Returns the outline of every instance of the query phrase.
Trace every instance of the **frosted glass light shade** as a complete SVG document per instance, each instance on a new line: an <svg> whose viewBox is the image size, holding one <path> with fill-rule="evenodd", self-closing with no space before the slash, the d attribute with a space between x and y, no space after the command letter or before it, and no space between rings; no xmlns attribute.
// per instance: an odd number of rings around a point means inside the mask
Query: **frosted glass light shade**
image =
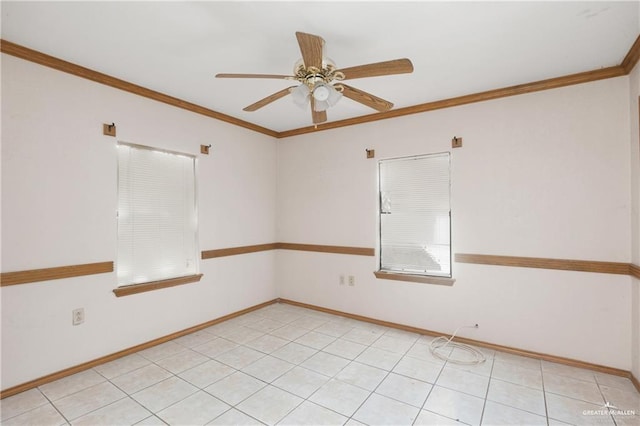
<svg viewBox="0 0 640 426"><path fill-rule="evenodd" d="M291 91L291 95L293 100L295 104L304 109L309 102L309 98L311 94L309 87L305 84L302 84L297 87Z"/></svg>
<svg viewBox="0 0 640 426"><path fill-rule="evenodd" d="M338 91L331 85L320 83L315 86L312 94L315 100L314 107L315 111L324 111L330 107L336 104L341 97L342 97L342 93Z"/></svg>
<svg viewBox="0 0 640 426"><path fill-rule="evenodd" d="M315 88L313 92L313 97L314 97L316 101L325 101L329 98L330 92L326 85L322 84L318 84Z"/></svg>

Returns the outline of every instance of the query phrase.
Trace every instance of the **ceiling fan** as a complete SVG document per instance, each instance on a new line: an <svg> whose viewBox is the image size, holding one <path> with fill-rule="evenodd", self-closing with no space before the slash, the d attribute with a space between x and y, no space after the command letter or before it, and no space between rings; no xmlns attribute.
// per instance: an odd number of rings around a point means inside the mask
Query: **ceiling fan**
<svg viewBox="0 0 640 426"><path fill-rule="evenodd" d="M407 73L411 73L414 69L411 61L405 58L345 68L337 69L334 63L323 55L324 40L319 36L296 31L296 35L302 56L302 60L295 62L293 76L268 74L235 74L225 73L217 74L216 78L259 78L292 80L299 81L300 85L289 87L268 96L244 108L243 111L255 111L291 93L294 102L303 108L310 103L313 123L317 124L327 121L327 109L335 104L343 96L382 112L393 108L392 103L371 94L342 83L342 81L351 79Z"/></svg>

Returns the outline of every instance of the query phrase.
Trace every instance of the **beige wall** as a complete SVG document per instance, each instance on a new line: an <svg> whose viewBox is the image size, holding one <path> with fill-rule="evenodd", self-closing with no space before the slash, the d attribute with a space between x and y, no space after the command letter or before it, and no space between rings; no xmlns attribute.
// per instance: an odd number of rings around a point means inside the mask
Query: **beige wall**
<svg viewBox="0 0 640 426"><path fill-rule="evenodd" d="M115 139L101 135L102 122L116 122L119 140L197 154L200 144L213 144L211 156L197 156L201 250L281 241L299 243L376 247L377 227L376 161L380 159L450 150L452 136L464 137L464 148L452 151L453 252L630 262L638 263L640 236L638 221L638 163L629 162L629 145L637 156L636 102L639 76L624 77L278 140L11 57L2 55L2 272L116 260L116 172ZM374 279L377 258L281 250L201 261L202 282L123 298L114 298L115 274L104 274L2 288L2 389L180 330L276 297L282 297L357 314L448 333L463 324L479 323L480 329L462 332L470 338L626 369L640 376L636 360L640 351L640 290L629 277L603 274L453 264L455 286L445 287ZM86 323L75 328L71 324L71 310L85 307ZM356 287L338 285L340 274L356 276ZM376 149L376 160L365 159L365 148Z"/></svg>
<svg viewBox="0 0 640 426"><path fill-rule="evenodd" d="M624 77L409 116L278 141L278 239L289 242L376 247L376 163L379 159L448 151L452 136L464 137L464 148L452 150L452 252L626 262L630 261L630 189L628 79ZM446 287L375 279L376 258L282 251L278 253L278 294L285 298L451 334L460 325L479 323L480 328L462 333L470 338L627 369L631 368L631 279L627 276L561 271L525 269L453 263L454 287ZM339 274L356 275L356 287L339 286ZM365 148L375 148L376 160L365 159Z"/></svg>
<svg viewBox="0 0 640 426"><path fill-rule="evenodd" d="M8 56L2 55L2 272L116 260L116 140L120 140L199 155L199 144L212 144L211 155L197 157L200 246L202 250L275 241L276 145L272 138ZM201 261L200 268L204 276L201 282L117 299L111 290L117 285L115 273L88 276L2 288L2 389L148 341L275 298L274 252L264 252L251 255ZM71 310L85 308L86 322L80 326L71 326ZM117 138L102 136L102 122L117 124Z"/></svg>

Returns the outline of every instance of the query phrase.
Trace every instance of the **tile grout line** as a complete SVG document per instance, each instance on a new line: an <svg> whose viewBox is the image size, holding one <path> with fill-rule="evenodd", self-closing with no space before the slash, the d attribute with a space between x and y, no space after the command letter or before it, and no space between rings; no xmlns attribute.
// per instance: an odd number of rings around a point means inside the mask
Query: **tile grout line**
<svg viewBox="0 0 640 426"><path fill-rule="evenodd" d="M371 342L367 344L345 338L344 336L357 329L359 330L358 323L346 322L343 324L341 320L348 319L339 315L330 315L319 318L309 315L308 316L325 322L311 329L304 327L297 327L306 330L304 334L293 339L289 337L281 337L270 333L289 326L294 326L295 319L290 319L284 322L281 318L286 317L284 315L264 316L248 323L234 324L232 328L242 327L248 329L261 333L262 334L243 343L238 343L227 339L219 335L206 330L205 331L212 336L212 339L192 347L182 343L173 342L181 347L181 351L159 358L154 361L140 354L147 364L108 379L104 374L94 368L89 369L105 380L98 383L64 396L61 399L80 393L104 383L109 383L124 394L124 396L85 413L75 418L76 420L128 398L136 403L152 414L137 422L138 423L146 419L155 418L164 423L164 420L158 417L157 413L150 410L135 399L112 381L124 375L132 373L141 369L152 365L160 369L169 373L169 376L155 383L138 390L133 393L137 393L170 379L175 378L192 386L196 389L180 400L172 403L166 407L163 407L159 412L175 405L194 395L200 391L219 400L221 399L205 390L205 388L211 384L204 387L197 386L179 375L212 360L226 366L226 364L204 353L200 352L194 348L213 341L219 338L232 342L241 347L259 352L262 356L241 368L245 368L256 362L260 361L268 356L278 360L292 364L293 366L273 379L268 382L243 371L232 366L229 366L234 372L216 379L213 383L216 383L233 374L240 372L258 380L264 384L258 391L252 393L241 401L233 405L227 404L224 400L220 400L230 407L209 421L213 421L233 409L253 419L254 417L237 408L237 406L263 389L268 387L272 387L291 395L301 399L302 401L289 410L284 415L279 421L279 423L306 402L319 406L329 411L345 417L350 420L355 420L354 416L391 375L392 373L413 380L426 383L430 383L417 378L398 373L393 371L403 359L412 358L418 360L422 363L430 362L409 355L409 353L417 344L421 342L419 337L415 339L408 349L399 354L399 358L389 369L385 371L384 377L370 390L357 385L342 381L336 377L349 366L355 363L366 365L375 368L381 368L374 366L356 360L362 353L369 349L374 349L390 353L395 353L382 347L373 346L385 336L401 339L401 337L389 334L390 329L384 327L382 334L378 336ZM316 403L309 399L331 380L335 380L350 385L367 392L367 395L350 416L346 416L332 409ZM328 381L319 387L307 397L304 398L278 386L273 383L278 380L292 370L298 367L328 377ZM323 373L319 373L302 366L301 364L318 353L322 353L344 359L348 362L331 376L327 376ZM206 360L179 372L175 373L165 368L158 363L165 359L175 356L186 351L190 351L204 356ZM292 344L293 343L314 350L314 354L299 363L291 362L273 355L271 354L281 348ZM338 341L349 342L355 344L362 345L364 348L352 359L342 354L338 354L330 352L325 352L325 349ZM285 344L271 352L264 352L265 349L257 349L247 345L256 340L263 338L265 336L270 336L277 337L286 341ZM296 341L296 340L312 332L318 333L333 338L331 342L319 349ZM545 373L543 370L543 362L539 362L538 372L540 370L542 385L542 391L545 408L546 421L548 426L550 419L547 398L547 393L550 395L556 395L573 400L590 403L581 399L565 395L561 393L547 392L545 384ZM425 409L426 404L433 392L436 384L443 374L445 369L449 365L449 361L445 361L440 367L433 384L419 409L416 417L413 422L414 425L423 410L432 413L432 411ZM347 325L348 331L344 332L337 337L333 335L326 334L322 331L314 331L325 325L331 323L343 325ZM494 354L491 367L489 374L489 383L485 392L480 421L483 420L488 400L488 395L495 370L497 361L504 362L502 359L496 359ZM47 403L51 405L67 423L72 423L68 418L59 411L54 402L41 391L38 386L38 391L44 398L46 402L38 406L32 408L23 413L11 417L11 419L32 411L40 407L44 407ZM251 325L265 319L283 324L276 328L263 330L251 328ZM603 389L604 384L601 384L596 375L591 373L603 401L607 402ZM577 382L593 383L588 380L585 380L552 372L548 374L571 379ZM399 402L415 408L416 406L392 397L385 397L391 400ZM300 311L296 310L295 313L302 317L306 316L305 311ZM619 424L613 415L609 413L614 425ZM232 348L215 355L217 357L236 348ZM347 344L347 348L342 348L343 353L351 353ZM510 381L505 382L531 389L527 386L517 384ZM475 396L466 392L456 391L463 394ZM528 413L530 411L517 408ZM450 417L435 413L446 418ZM468 371L476 375L478 373ZM239 339L244 340L241 335ZM511 407L509 404L504 405ZM362 330L366 330L363 326Z"/></svg>
<svg viewBox="0 0 640 426"><path fill-rule="evenodd" d="M375 386L373 390L369 391L369 394L360 405L356 408L351 416L349 416L349 420L354 420L359 422L359 420L352 418L360 409L371 397L379 387L386 379L386 378L390 376L393 370L400 362L404 357L409 350L414 346L418 339L415 341L407 351L405 351L395 364L388 370L384 378ZM372 348L374 343L381 339L386 334L386 330L383 334L366 347L367 349ZM377 349L383 350L385 349L379 348L374 348ZM367 350L365 348L361 353ZM420 412L420 408L418 414L418 416Z"/></svg>
<svg viewBox="0 0 640 426"><path fill-rule="evenodd" d="M347 364L343 367L335 374L334 375L329 377L329 381L328 381L313 392L304 400L309 402L322 407L338 414L342 416L347 418L346 422L345 423L353 419L352 415L356 413L360 406L354 410L353 414L346 416L345 415L325 406L321 405L309 400L312 396L316 394L319 390L333 379L349 365L353 362L355 361L355 357L354 360L349 360L349 363ZM337 340L348 333L356 327L352 327L350 331L343 333L340 337L335 338L335 340L327 345L326 345L321 349L318 350L318 352L322 352L327 353L322 350L324 349ZM367 350L365 348L358 356L363 352ZM371 344L366 347L368 348L371 347ZM369 397L370 395L364 400L366 401ZM329 354L332 355L337 356L339 355ZM361 389L363 389L357 386L355 386ZM377 338L374 342L378 340ZM334 380L338 380L340 379L336 379ZM330 336L333 337L335 336ZM356 343L358 342L353 342Z"/></svg>
<svg viewBox="0 0 640 426"><path fill-rule="evenodd" d="M137 393L163 382L172 378L175 378L189 384L197 389L196 391L191 393L184 398L181 399L168 406L163 408L163 410L177 404L187 398L202 390L204 393L210 394L203 389L178 376L179 373L177 374L165 368L156 362L161 360L166 359L179 354L188 350L202 354L192 348L176 343L182 347L183 349L173 354L168 355L158 359L154 361L148 358L143 355L140 355L144 360L148 362L148 364L123 373L113 377L116 378L133 372L151 365L154 365L164 371L168 372L171 376L163 379L157 382L138 390L133 393ZM138 401L130 394L120 387L114 383L108 378L98 371L91 367L90 371L92 371L104 379L105 380L98 383L79 390L68 395L61 397L60 399L75 395L94 387L103 383L108 383L112 385L117 389L123 393L122 397L105 405L86 412L76 418L77 419L88 415L117 402L126 399L130 399L138 404L152 414L144 418L154 417L158 418L157 413L155 412ZM52 400L48 397L38 388L38 392L43 395L47 402L44 403L29 410L24 413L19 414L10 418L13 418L19 416L43 406L47 405L47 403L53 407L62 417L67 423L71 422L67 417L60 412ZM257 330L265 335L269 334L268 331ZM237 372L242 371L232 366L228 366ZM202 355L207 357L210 360L215 360L207 355L203 353ZM270 354L266 354L254 362L259 360ZM235 408L235 406L227 404L230 408ZM247 347L244 344L237 344L240 346ZM290 340L287 342L290 343L294 341ZM263 381L268 386L270 384ZM215 397L213 398L220 399L212 395L210 396ZM246 347L253 350L256 349ZM196 366L190 367L193 368L198 367ZM227 364L221 363L225 366ZM254 395L252 394L246 398ZM214 420L215 419L210 419L210 421ZM218 337L215 334L214 337ZM185 370L183 371L189 370L189 368ZM224 412L229 411L228 409ZM285 323L283 326L287 325ZM201 363L197 365L202 365ZM224 353L229 351L225 351ZM243 412L244 414L248 414ZM251 417L253 416L248 415ZM208 333L211 334L213 333ZM238 342L233 342L236 343ZM219 362L221 361L216 361ZM293 395L296 396L298 395Z"/></svg>
<svg viewBox="0 0 640 426"><path fill-rule="evenodd" d="M330 355L340 357L350 362L340 369L337 373L332 376L327 376L324 374L307 368L300 365L307 360L299 364L295 364L294 368L298 367L326 377L330 379L313 392L306 398L294 394L273 384L273 382L288 373L292 369L282 374L275 379L271 383L267 383L267 386L272 386L285 392L302 399L303 401L287 412L283 417L278 420L278 424L305 402L318 406L347 418L347 421L353 417L347 416L332 409L316 403L309 399L320 390L327 383L334 378L349 365L355 361L344 357L324 351L324 349L347 334L356 327L353 327L348 331L337 337L332 335L327 334L315 330L323 326L328 322L332 322L330 318L326 322L310 330L306 333L304 335L314 332L319 333L334 338L334 340L326 345L319 349L314 347L307 346L302 344L304 346L318 351L307 359L309 359L319 353L324 353ZM289 340L288 344L296 342L293 340Z"/></svg>
<svg viewBox="0 0 640 426"><path fill-rule="evenodd" d="M198 386L180 377L176 374L164 368L153 361L150 361L154 364L160 368L170 372L173 376L179 379L184 381L197 389L196 391L181 399L173 403L168 406L161 409L160 412L172 406L174 406L188 398L193 395L201 391L214 398L229 406L229 409L221 413L217 416L207 421L210 422L223 415L227 412L233 409L246 415L254 419L254 417L236 407L245 400L249 398L264 388L265 386L257 390L249 395L245 398L234 405L230 404L205 390L205 389ZM218 381L223 379L237 372L242 372L243 374L247 374L236 368L223 362L213 358L206 354L199 352L193 348L185 347L185 350L190 350L203 355L210 359L235 370L234 373L232 373L219 379ZM215 337L224 339L238 345L238 346L222 352L216 355L216 357L224 354L239 347L243 347L249 349L256 350L246 346L242 343L236 342L218 334L210 333L214 335ZM160 417L158 415L159 412L157 413L153 411L141 404L140 405L152 412L154 416L158 418L164 422L164 420ZM157 361L161 361L163 359L169 358L171 356L176 355L174 354L162 358ZM264 358L265 354L259 358L253 361L252 363ZM259 330L255 330L261 332L263 336L267 334L266 332ZM248 328L241 324L234 328L244 327ZM158 382L160 383L170 378L167 378ZM256 378L264 383L268 386L268 384L260 379ZM204 363L202 363L192 367L191 368L194 368ZM188 371L190 368L182 371ZM157 383L155 384L148 387L155 386ZM205 386L207 387L212 384ZM183 350L179 352L184 352ZM254 330L256 329L252 329L250 330Z"/></svg>
<svg viewBox="0 0 640 426"><path fill-rule="evenodd" d="M119 390L123 392L125 396L100 407L98 407L83 414L73 419L69 419L59 410L54 401L49 398L45 393L41 391L40 387L36 388L43 396L48 402L63 418L69 425L71 422L71 420L76 420L84 416L94 412L100 409L108 406L114 403L122 400L130 396L120 388L119 388L103 375L95 370L94 372L102 377L105 381L91 385L72 393L65 395L61 397L56 401L78 394L96 386L100 385L104 383L108 383L112 384ZM33 410L42 406L46 405L46 403L36 407L26 412L34 411ZM93 371L92 368L87 371ZM27 412L20 414L21 415Z"/></svg>
<svg viewBox="0 0 640 426"><path fill-rule="evenodd" d="M28 409L27 410L11 416L0 420L0 425L4 422L15 418L47 405L53 405L49 399L40 391L39 387L34 388L35 389L44 397L46 401L39 405L34 406ZM23 392L27 392L31 390L30 388L29 390Z"/></svg>
<svg viewBox="0 0 640 426"><path fill-rule="evenodd" d="M142 407L153 415L156 415L153 412L133 398L130 394L106 377L101 373L93 368L89 369L102 377L109 383L117 389L121 391L125 396L121 398L111 402L104 406L95 409L83 414L75 419L76 420L83 417L95 412L101 409L109 406L117 402L121 401L125 399L130 399ZM146 358L142 357L146 360L149 361L150 365L154 363ZM135 371L145 367L140 367L131 371ZM119 375L115 377L120 377ZM147 388L151 386L150 384ZM82 390L89 389L86 388ZM144 388L140 390L147 389ZM141 421L145 419L139 420ZM125 373L123 374L129 374Z"/></svg>
<svg viewBox="0 0 640 426"><path fill-rule="evenodd" d="M489 387L490 389L493 374L493 370L495 365L495 352L493 358L492 356L491 366L489 374L489 378L487 384L487 390L486 388L483 404L482 410L480 418L480 423L481 425L484 418L484 417L486 406L488 399Z"/></svg>
<svg viewBox="0 0 640 426"><path fill-rule="evenodd" d="M172 406L177 404L194 395L201 390L200 388L183 379L172 372L168 370L165 370L170 372L173 375L164 379L154 384L143 389L139 390L134 393L142 392L142 391L158 384L169 380L175 378L183 381L196 388L196 391L191 393L169 405L159 410L162 411ZM127 394L133 400L151 413L162 421L166 423L162 418L158 416L158 413L152 410L141 402L136 399L131 395ZM154 363L157 367L163 368L162 367Z"/></svg>
<svg viewBox="0 0 640 426"><path fill-rule="evenodd" d="M157 382L143 388L137 390L131 394L130 394L105 377L105 379L111 383L125 394L127 399L129 398L152 414L145 418L154 417L160 419L163 423L167 423L162 418L158 416L159 411L155 412L133 397L133 394L141 392L168 380L174 378L181 380L196 388L196 390L183 398L161 409L160 411L164 410L177 404L201 391L207 393L218 400L220 399L210 394L203 389L186 380L179 376L179 374L192 368L194 368L208 361L206 361L186 369L178 373L175 373L158 364L158 362L176 355L178 355L183 352L190 351L200 354L208 358L208 360L214 360L214 359L205 354L200 353L192 348L176 343L182 347L183 349L177 352L160 358L154 361L142 355L139 355L150 363L148 365L140 367L115 377L116 378L140 369L153 365L164 371L168 372L171 376L165 378ZM220 416L234 407L221 401L230 407L229 409L220 414ZM94 409L93 411L83 414L83 416L95 411ZM97 371L95 372L104 377L102 374ZM233 370L240 371L230 366ZM212 421L219 416L209 420ZM117 401L125 399L123 397ZM116 402L114 401L108 406ZM213 336L217 337L219 336L215 335ZM221 363L221 364L225 365L227 364ZM222 353L228 352L226 351Z"/></svg>
<svg viewBox="0 0 640 426"><path fill-rule="evenodd" d="M48 396L41 391L39 387L38 386L38 390L44 397L49 403L62 417L66 422L66 423L70 425L72 423L71 422L58 408Z"/></svg>
<svg viewBox="0 0 640 426"><path fill-rule="evenodd" d="M354 362L358 362L359 364L368 365L357 361L356 360L357 357L369 348L371 348L373 344L385 335L387 330L383 334L367 345L358 342L354 342L347 339L345 341L353 343L360 344L367 347L363 349L354 359L346 358L343 356L324 351L325 347L326 348L335 342L343 338L347 334L356 328L356 326L352 326L350 330L341 334L341 335L337 337L332 335L324 334L335 339L330 343L319 349L315 348L318 352L316 353L322 352L326 354L342 358L348 361L348 364L341 368L337 373L332 376L325 376L329 378L329 380L335 379L336 380L342 382L342 381L336 378L342 371ZM322 385L308 396L310 397L304 398L303 403L307 401L314 405L318 405L323 408L342 416L347 417L347 421L353 419L353 414L349 416L345 416L345 415L325 406L317 404L313 401L310 401L310 398L320 390L324 385ZM344 382L344 383L355 387L364 391L368 392L369 394L361 404L354 410L354 414L359 410L361 406L365 403L374 392L368 389L363 388L357 385ZM404 355L396 363L392 369L398 364ZM323 324L310 331L313 331L325 324ZM324 376L322 373L315 372L314 370L308 370L320 374ZM301 368L306 369L308 368L298 365ZM390 370L385 377L386 378L391 372ZM327 322L332 322L330 318ZM281 420L287 417L285 415ZM321 332L317 332L317 333L325 334ZM294 343L294 341L290 341L290 343ZM379 368L378 366L373 368ZM271 385L276 387L276 385Z"/></svg>
<svg viewBox="0 0 640 426"><path fill-rule="evenodd" d="M64 396L55 401L58 401L79 394L85 391L103 384L108 383L112 385L122 392L124 396L99 407L97 407L72 419L67 418L58 408L53 400L50 400L47 396L43 394L50 402L53 407L60 413L67 422L69 424L78 419L89 414L106 407L116 402L120 401L129 397L129 395L110 381L109 379L105 378L101 373L94 372L104 378L105 380L99 383L94 384L86 387L77 391ZM85 371L90 371L94 369L90 369Z"/></svg>
<svg viewBox="0 0 640 426"><path fill-rule="evenodd" d="M228 366L236 370L236 372L240 372L258 380L266 384L264 386L249 395L245 398L238 402L234 405L230 405L230 410L233 409L255 419L254 417L237 407L241 404L241 403L245 401L255 394L269 386L271 386L277 389L287 393L298 398L302 399L302 402L294 407L286 413L283 417L278 420L278 422L282 421L285 418L301 405L309 399L307 398L303 398L277 386L272 383L277 380L286 374L294 368L298 367L306 369L305 367L301 367L300 364L295 364L291 363L294 367L279 375L270 383L263 380L254 376L249 375L240 369L236 369L232 366ZM263 335L252 340L251 341L261 338L266 335L274 336L269 332L275 331L280 328L285 327L290 324L296 320L293 320L286 323L283 323L282 327L277 328L272 330L262 331L264 330L257 330L263 333ZM264 356L260 358L245 366L246 367L268 356L274 356L269 353L265 353L259 350L249 347L244 344L240 344L240 346L255 350L264 354ZM317 351L316 353L322 352L322 349L317 349L304 345L302 346L308 347ZM294 342L294 340L286 339L284 340L288 340L287 345ZM305 335L316 329L311 330L304 328L308 331L302 335ZM261 423L263 423L257 419L255 420ZM288 362L287 360L283 360L281 361ZM203 391L208 393L204 388ZM315 328L319 327L325 324L323 324ZM315 404L311 401L308 402ZM247 328L251 328L248 325ZM339 415L340 413L335 412ZM244 343L249 343L248 341ZM313 371L312 369L308 371ZM212 422L215 418L211 420ZM280 359L275 357L273 358ZM310 396L314 394L312 393ZM215 397L214 395L211 396ZM335 336L330 336L333 337ZM220 362L222 361L217 361ZM325 408L327 407L322 407Z"/></svg>
<svg viewBox="0 0 640 426"><path fill-rule="evenodd" d="M549 414L545 388L544 379L544 371L542 362L540 362L540 368L541 380L543 399L545 410L545 414L547 426L549 426Z"/></svg>
<svg viewBox="0 0 640 426"><path fill-rule="evenodd" d="M604 402L605 402L605 407L609 405L610 403L604 393L601 387L597 377L594 372L593 376L595 380L595 382L602 397ZM608 408L606 409L609 411L609 415L615 425L617 425L618 424L610 409Z"/></svg>
<svg viewBox="0 0 640 426"><path fill-rule="evenodd" d="M394 367L392 367L390 371L388 371L384 378L373 391L366 391L370 393L369 394L369 395L365 401L370 397L372 393L375 393L375 389L377 389L380 385L391 373L393 369L405 356L407 356L408 351L405 351L404 353L399 360L395 363ZM300 344L306 347L308 347L317 351L316 353L321 352L322 352L336 356L338 356L342 357L342 356L334 354L332 354L328 352L324 352L324 349L329 345L325 345L322 349L318 349L314 347L310 347L303 344L299 343L294 340L289 340L291 339L287 338L288 342L287 344L293 343ZM334 338L334 342L341 339L348 341L352 340L347 339L343 339L344 335L349 333L347 332L348 333L343 333L341 336L337 337L331 335L330 337ZM350 359L346 358L349 362L350 363L344 366L340 371L344 370L347 366L354 362L359 362L355 360L357 359ZM365 346L368 348L371 348L373 344L377 341L383 336L386 334L383 334L383 335L379 337L371 343ZM441 373L437 376L439 377L443 370L446 365L446 363L441 367L440 372ZM286 392L289 392L284 389L278 388L278 387L269 383L268 382L267 385L271 385ZM284 419L288 414L294 410L296 409L294 408L286 414L283 418ZM311 330L304 328L308 330L306 334L310 332L315 330L316 329L311 329ZM413 343L412 347L414 347L417 342L418 344L418 340L417 340ZM309 401L309 398L303 398L303 402L305 401ZM330 378L335 378L340 372L339 372ZM355 410L357 411L362 406L362 404ZM264 332L262 333L269 334L271 333L270 332ZM546 399L545 401L545 412L546 410ZM355 327L355 326L350 329L352 330L357 327ZM286 374L286 372L279 376L280 377L285 374ZM335 412L334 410L328 409L329 410L333 412ZM296 366L300 366L300 364L295 364ZM354 342L352 341L352 343L360 343L358 342ZM425 404L428 397L428 395L426 399L425 400ZM486 403L486 395L485 397L485 405ZM328 320L329 322L333 322L334 321ZM264 356L268 355L271 356L273 355L267 354ZM309 402L314 404L316 404L311 401ZM355 385L356 387L360 388L359 386ZM311 397L314 393L315 395L315 392L311 394ZM319 326L315 328L318 328L322 326ZM325 334L321 332L317 332L323 334ZM367 349L364 349L361 353ZM354 417L348 417L352 419ZM492 366L492 371L493 369L493 364ZM544 387L543 389L543 394L544 392ZM433 389L432 389L429 394L430 394ZM548 415L547 417L547 422L548 420ZM299 367L302 368L306 368L304 367ZM286 324L282 326L286 326ZM423 402L423 406L424 408L424 404ZM327 408L325 407L323 406L323 408ZM301 337L300 335L298 338ZM297 396L299 395L294 395Z"/></svg>
<svg viewBox="0 0 640 426"><path fill-rule="evenodd" d="M419 410L418 415L414 420L412 424L414 426L421 411L425 410L425 406L434 389L439 378L442 373L447 362L446 360L442 365L433 383L431 388L427 394L427 395ZM417 340L412 347L413 348L417 344ZM451 420L460 421L457 419L453 419ZM451 418L447 416L443 417L449 418ZM440 415L441 414L435 413L436 414Z"/></svg>

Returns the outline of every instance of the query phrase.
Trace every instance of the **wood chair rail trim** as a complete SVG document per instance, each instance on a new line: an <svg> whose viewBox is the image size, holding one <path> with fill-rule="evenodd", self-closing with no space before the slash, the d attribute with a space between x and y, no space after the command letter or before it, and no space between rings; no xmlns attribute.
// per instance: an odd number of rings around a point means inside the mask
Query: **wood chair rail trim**
<svg viewBox="0 0 640 426"><path fill-rule="evenodd" d="M113 261L103 262L84 264L55 267L20 271L10 272L4 272L0 274L0 286L10 286L45 281L61 279L89 275L107 273L114 271L114 262Z"/></svg>
<svg viewBox="0 0 640 426"><path fill-rule="evenodd" d="M354 255L367 256L375 256L375 249L376 248L343 246L325 245L310 244L288 243L278 242L280 243L276 243L278 249L301 251L305 251L327 253Z"/></svg>
<svg viewBox="0 0 640 426"><path fill-rule="evenodd" d="M630 263L541 258L458 253L454 257L456 263L466 263L513 267L520 267L628 275L640 279L640 266ZM114 261L104 262L0 273L0 283L2 287L112 272L114 271ZM375 256L375 248L275 242L271 243L201 251L201 256L203 260L278 249L365 256ZM114 289L114 292L118 297L192 282L199 281L202 275L196 275L189 277L182 277L175 279L158 281ZM380 279L384 279L450 285L456 280L436 277L426 277L402 274L394 274L382 271L373 272Z"/></svg>
<svg viewBox="0 0 640 426"><path fill-rule="evenodd" d="M265 244L262 244L245 246L241 246L202 251L201 254L201 259L209 259L250 253L273 250L277 248L277 243L269 243Z"/></svg>
<svg viewBox="0 0 640 426"><path fill-rule="evenodd" d="M631 275L632 264L616 262L592 261L564 259L526 257L459 253L458 253L455 256L455 262L514 267L518 267L548 269L574 271L602 273L627 275Z"/></svg>
<svg viewBox="0 0 640 426"><path fill-rule="evenodd" d="M270 243L262 244L210 250L203 251L201 254L202 259L207 259L223 257L256 252L281 249L284 250L305 251L316 252L367 256L375 256L375 249L366 247L337 246L333 245L304 244L296 243L274 242L276 243Z"/></svg>

